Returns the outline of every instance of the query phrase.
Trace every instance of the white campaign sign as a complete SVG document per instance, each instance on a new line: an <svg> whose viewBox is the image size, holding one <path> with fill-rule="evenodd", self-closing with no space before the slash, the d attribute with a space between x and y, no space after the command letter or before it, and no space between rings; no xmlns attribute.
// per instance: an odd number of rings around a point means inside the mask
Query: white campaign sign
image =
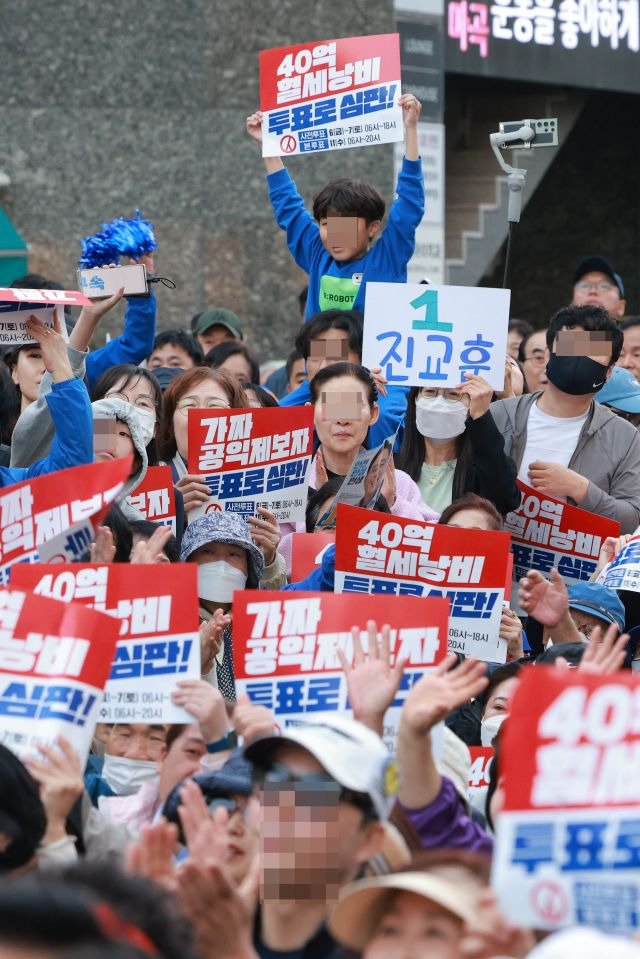
<svg viewBox="0 0 640 959"><path fill-rule="evenodd" d="M501 289L368 282L366 290L363 351L363 365L367 367L380 366L389 383L430 388L453 388L464 382L466 372L481 376L496 390L503 390L509 314L510 291Z"/></svg>

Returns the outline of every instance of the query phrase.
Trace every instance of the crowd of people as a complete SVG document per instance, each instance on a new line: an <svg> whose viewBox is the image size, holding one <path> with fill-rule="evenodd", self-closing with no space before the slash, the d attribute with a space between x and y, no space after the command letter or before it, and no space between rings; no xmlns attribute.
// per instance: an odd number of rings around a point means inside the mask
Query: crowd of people
<svg viewBox="0 0 640 959"><path fill-rule="evenodd" d="M123 291L83 307L78 317L58 308L53 327L31 316L28 345L4 347L0 364L1 486L89 463L132 457L128 479L96 532L89 559L102 563L192 563L197 566L201 678L178 681L172 699L192 716L191 724L98 723L86 765L63 737L22 760L0 744L0 957L263 959L330 959L358 954L367 959L536 959L640 956L640 944L584 927L556 933L521 926L502 910L489 879L507 769L500 761L500 738L523 673L549 663L602 675L640 668L638 594L583 580L567 587L558 572L531 568L518 584L519 613L505 603L500 626L507 662L490 664L452 654L413 684L404 699L392 754L382 740L386 714L398 693L406 663L391 656L388 625L366 619L354 625L354 656L340 655L353 715L327 714L286 727L266 708L237 693L234 675L234 593L239 590L334 590L335 550L327 549L320 567L300 582L292 577L292 540L300 532L311 532L336 497L358 453L397 437L374 508L397 517L472 530L500 530L521 501L519 481L544 494L620 524L621 537L604 541L596 574L615 557L640 525L640 317L629 316L622 279L602 254L581 259L554 316L510 321L503 390L496 392L480 375L470 374L455 388L405 387L362 365L365 288L370 281L404 283L425 204L418 141L419 100L409 93L400 98L405 128L405 157L385 224L385 202L374 185L344 176L319 189L310 214L281 158L266 158L268 196L293 258L310 278L293 312L299 327L286 361L261 363L235 312L214 304L176 329L156 330L156 296L127 297L123 331L98 348L100 322L123 298ZM282 524L265 508L250 516L202 510L211 495L205 477L188 471L188 411L305 406L313 408L315 439L305 523ZM176 533L143 517L133 500L149 466L170 465L176 493ZM489 786L469 799L470 747L495 748ZM16 276L14 288L63 289L54 277ZM117 425L104 447L94 426L108 418ZM247 117L247 133L261 142L262 115ZM432 748L437 726L442 748Z"/></svg>

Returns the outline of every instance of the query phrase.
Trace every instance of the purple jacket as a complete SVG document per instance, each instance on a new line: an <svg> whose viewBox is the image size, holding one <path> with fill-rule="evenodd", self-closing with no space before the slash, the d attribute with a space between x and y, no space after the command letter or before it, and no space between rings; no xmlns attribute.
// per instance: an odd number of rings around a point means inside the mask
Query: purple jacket
<svg viewBox="0 0 640 959"><path fill-rule="evenodd" d="M493 840L484 830L467 815L464 805L453 784L449 779L443 776L440 792L434 801L427 806L415 810L409 809L397 802L390 819L402 829L402 819L409 823L419 838L420 848L426 849L441 848L462 848L468 851L484 854L490 857L493 851Z"/></svg>

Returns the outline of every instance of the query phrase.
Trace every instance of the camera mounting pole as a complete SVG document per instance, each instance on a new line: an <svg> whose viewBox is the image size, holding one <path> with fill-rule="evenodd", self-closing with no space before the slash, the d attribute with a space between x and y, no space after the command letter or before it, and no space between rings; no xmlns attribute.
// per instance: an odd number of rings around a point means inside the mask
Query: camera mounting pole
<svg viewBox="0 0 640 959"><path fill-rule="evenodd" d="M507 163L499 150L507 148L530 149L536 146L557 146L557 119L546 119L544 120L526 120L514 122L500 123L500 131L489 135L490 145L501 169L507 175L508 197L508 234L503 281L503 288L507 288L508 284L511 256L511 248L514 225L520 222L522 203L522 193L526 178L527 169L514 167Z"/></svg>

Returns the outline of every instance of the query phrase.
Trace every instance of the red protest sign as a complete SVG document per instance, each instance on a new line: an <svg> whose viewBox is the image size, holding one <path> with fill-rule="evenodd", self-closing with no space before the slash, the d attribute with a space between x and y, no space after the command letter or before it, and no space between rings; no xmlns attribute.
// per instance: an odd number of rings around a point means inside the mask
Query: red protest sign
<svg viewBox="0 0 640 959"><path fill-rule="evenodd" d="M142 481L128 498L129 504L139 511L146 520L171 526L172 532L176 534L176 510L175 491L170 466L150 466L147 471Z"/></svg>
<svg viewBox="0 0 640 959"><path fill-rule="evenodd" d="M190 521L205 512L219 510L254 515L259 506L271 511L280 522L296 522L304 520L308 486L308 473L313 450L313 408L303 407L233 410L190 410L188 414L188 467L190 474L205 475L211 494L210 502L203 508L189 512Z"/></svg>
<svg viewBox="0 0 640 959"><path fill-rule="evenodd" d="M119 626L114 619L78 604L67 604L18 589L0 587L0 741L20 756L36 753L38 742L54 743L57 735L63 734L84 760L87 756L99 712L103 689L108 677L115 651Z"/></svg>
<svg viewBox="0 0 640 959"><path fill-rule="evenodd" d="M509 551L508 533L440 526L340 504L337 511L335 592L405 596L448 596L451 601L449 629L449 650L495 662L505 662L507 641L499 639L499 632Z"/></svg>
<svg viewBox="0 0 640 959"><path fill-rule="evenodd" d="M130 566L126 564L17 565L12 570L12 585L33 589L35 593L67 602L81 603L107 613L118 621L119 639L100 715L101 722L192 722L192 717L170 701L178 679L200 679L199 619L197 589L197 566L189 564L163 564Z"/></svg>
<svg viewBox="0 0 640 959"><path fill-rule="evenodd" d="M30 563L49 561L62 562L80 557L85 553L93 539L93 523L98 523L116 497L131 472L132 457L70 468L15 484L0 491L0 583L6 583L9 578L8 569L16 563Z"/></svg>
<svg viewBox="0 0 640 959"><path fill-rule="evenodd" d="M400 54L398 33L329 40L270 49L260 53L260 108L263 113L263 156L311 152L403 140L402 111L396 104L400 94Z"/></svg>
<svg viewBox="0 0 640 959"><path fill-rule="evenodd" d="M640 682L637 676L622 671L606 676L538 667L523 672L501 739L501 765L504 793L497 831L497 844L492 882L507 913L517 922L548 929L581 922L624 933L637 927L636 895L640 874L638 847L640 788Z"/></svg>
<svg viewBox="0 0 640 959"><path fill-rule="evenodd" d="M14 288L0 288L0 302L8 302L22 304L41 304L47 306L65 305L78 306L91 305L91 300L78 291L28 289Z"/></svg>
<svg viewBox="0 0 640 959"><path fill-rule="evenodd" d="M406 657L408 661L399 692L387 715L389 726L387 742L393 738L405 693L424 672L438 664L446 656L448 600L408 598L401 601L394 597L370 596L365 604L358 596L306 592L286 593L249 590L234 593L234 674L238 693L247 692L251 699L272 709L282 726L308 715L317 718L321 712L349 712L346 685L337 652L341 648L350 662L353 655L352 626L360 626L363 646L367 647L366 622L373 618L379 626L392 623L390 646L393 660Z"/></svg>
<svg viewBox="0 0 640 959"><path fill-rule="evenodd" d="M596 568L602 543L609 536L616 537L620 536L620 524L615 521L564 503L517 481L523 496L519 509L508 514L505 519L505 529L511 533L514 558L514 581L518 582L531 568L547 574L555 566L568 584L581 580L589 580Z"/></svg>
<svg viewBox="0 0 640 959"><path fill-rule="evenodd" d="M488 787L491 767L494 757L494 751L492 747L477 746L469 748L471 759L471 764L468 775L468 789L470 798L484 790Z"/></svg>
<svg viewBox="0 0 640 959"><path fill-rule="evenodd" d="M335 534L331 532L316 532L314 533L293 533L292 541L291 582L298 582L304 579L315 569L321 565L324 554L329 546L335 543Z"/></svg>

